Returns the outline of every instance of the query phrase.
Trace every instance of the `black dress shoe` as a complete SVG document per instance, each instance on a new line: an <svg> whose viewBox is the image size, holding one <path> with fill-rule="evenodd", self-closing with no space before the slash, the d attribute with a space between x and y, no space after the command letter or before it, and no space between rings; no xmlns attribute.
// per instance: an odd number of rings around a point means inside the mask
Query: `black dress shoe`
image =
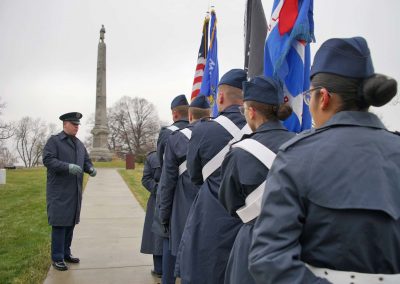
<svg viewBox="0 0 400 284"><path fill-rule="evenodd" d="M162 273L156 272L155 270L151 270L151 274L155 277L160 278L162 278Z"/></svg>
<svg viewBox="0 0 400 284"><path fill-rule="evenodd" d="M71 263L79 263L80 261L80 259L72 256L73 255L68 255L70 256L65 256L64 259L66 262Z"/></svg>
<svg viewBox="0 0 400 284"><path fill-rule="evenodd" d="M61 271L69 270L68 269L68 267L64 261L54 261L52 264L55 269Z"/></svg>

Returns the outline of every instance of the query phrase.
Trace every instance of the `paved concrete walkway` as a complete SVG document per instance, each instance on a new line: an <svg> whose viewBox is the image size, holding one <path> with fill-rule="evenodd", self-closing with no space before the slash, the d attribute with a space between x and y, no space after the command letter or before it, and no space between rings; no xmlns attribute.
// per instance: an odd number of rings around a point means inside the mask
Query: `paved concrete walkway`
<svg viewBox="0 0 400 284"><path fill-rule="evenodd" d="M76 226L72 246L72 253L80 258L81 264L69 264L69 270L64 272L58 271L51 267L43 284L62 284L66 283L87 284L112 284L126 283L133 284L148 284L161 283L160 279L152 277L150 273L152 266L152 256L140 254L140 248L145 212L140 206L121 177L115 169L99 169L96 178L90 178L84 192L80 224Z"/></svg>

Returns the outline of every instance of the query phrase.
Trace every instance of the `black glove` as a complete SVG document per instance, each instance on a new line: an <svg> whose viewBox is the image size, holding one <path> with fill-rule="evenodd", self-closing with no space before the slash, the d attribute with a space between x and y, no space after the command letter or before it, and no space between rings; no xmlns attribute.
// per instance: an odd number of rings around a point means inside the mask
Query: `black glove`
<svg viewBox="0 0 400 284"><path fill-rule="evenodd" d="M167 221L162 221L161 223L163 227L164 233L167 234L169 233L169 222Z"/></svg>

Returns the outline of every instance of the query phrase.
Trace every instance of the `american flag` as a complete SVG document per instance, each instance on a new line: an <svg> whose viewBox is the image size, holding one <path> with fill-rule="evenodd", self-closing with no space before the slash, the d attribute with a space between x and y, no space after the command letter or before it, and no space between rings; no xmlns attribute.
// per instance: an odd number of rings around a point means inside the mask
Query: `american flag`
<svg viewBox="0 0 400 284"><path fill-rule="evenodd" d="M201 43L199 50L196 69L193 84L191 98L192 101L200 92L201 85L205 66L206 62L208 47L208 38L209 20L209 16L207 15L204 20Z"/></svg>

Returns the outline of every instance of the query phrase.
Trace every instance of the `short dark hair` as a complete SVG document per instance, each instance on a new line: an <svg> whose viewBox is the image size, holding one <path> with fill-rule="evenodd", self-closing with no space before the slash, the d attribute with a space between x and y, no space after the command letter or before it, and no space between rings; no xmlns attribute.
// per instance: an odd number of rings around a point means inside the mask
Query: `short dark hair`
<svg viewBox="0 0 400 284"><path fill-rule="evenodd" d="M224 88L224 93L227 100L232 102L234 103L240 101L240 102L243 101L243 93L241 89L229 85L223 84L225 85L220 85L219 88Z"/></svg>
<svg viewBox="0 0 400 284"><path fill-rule="evenodd" d="M188 117L188 112L189 106L187 105L182 105L178 106L172 109L172 110L176 112L182 117Z"/></svg>
<svg viewBox="0 0 400 284"><path fill-rule="evenodd" d="M209 117L210 115L210 110L212 109L207 109L192 107L191 108L190 106L189 111L195 120L197 120L205 117Z"/></svg>

